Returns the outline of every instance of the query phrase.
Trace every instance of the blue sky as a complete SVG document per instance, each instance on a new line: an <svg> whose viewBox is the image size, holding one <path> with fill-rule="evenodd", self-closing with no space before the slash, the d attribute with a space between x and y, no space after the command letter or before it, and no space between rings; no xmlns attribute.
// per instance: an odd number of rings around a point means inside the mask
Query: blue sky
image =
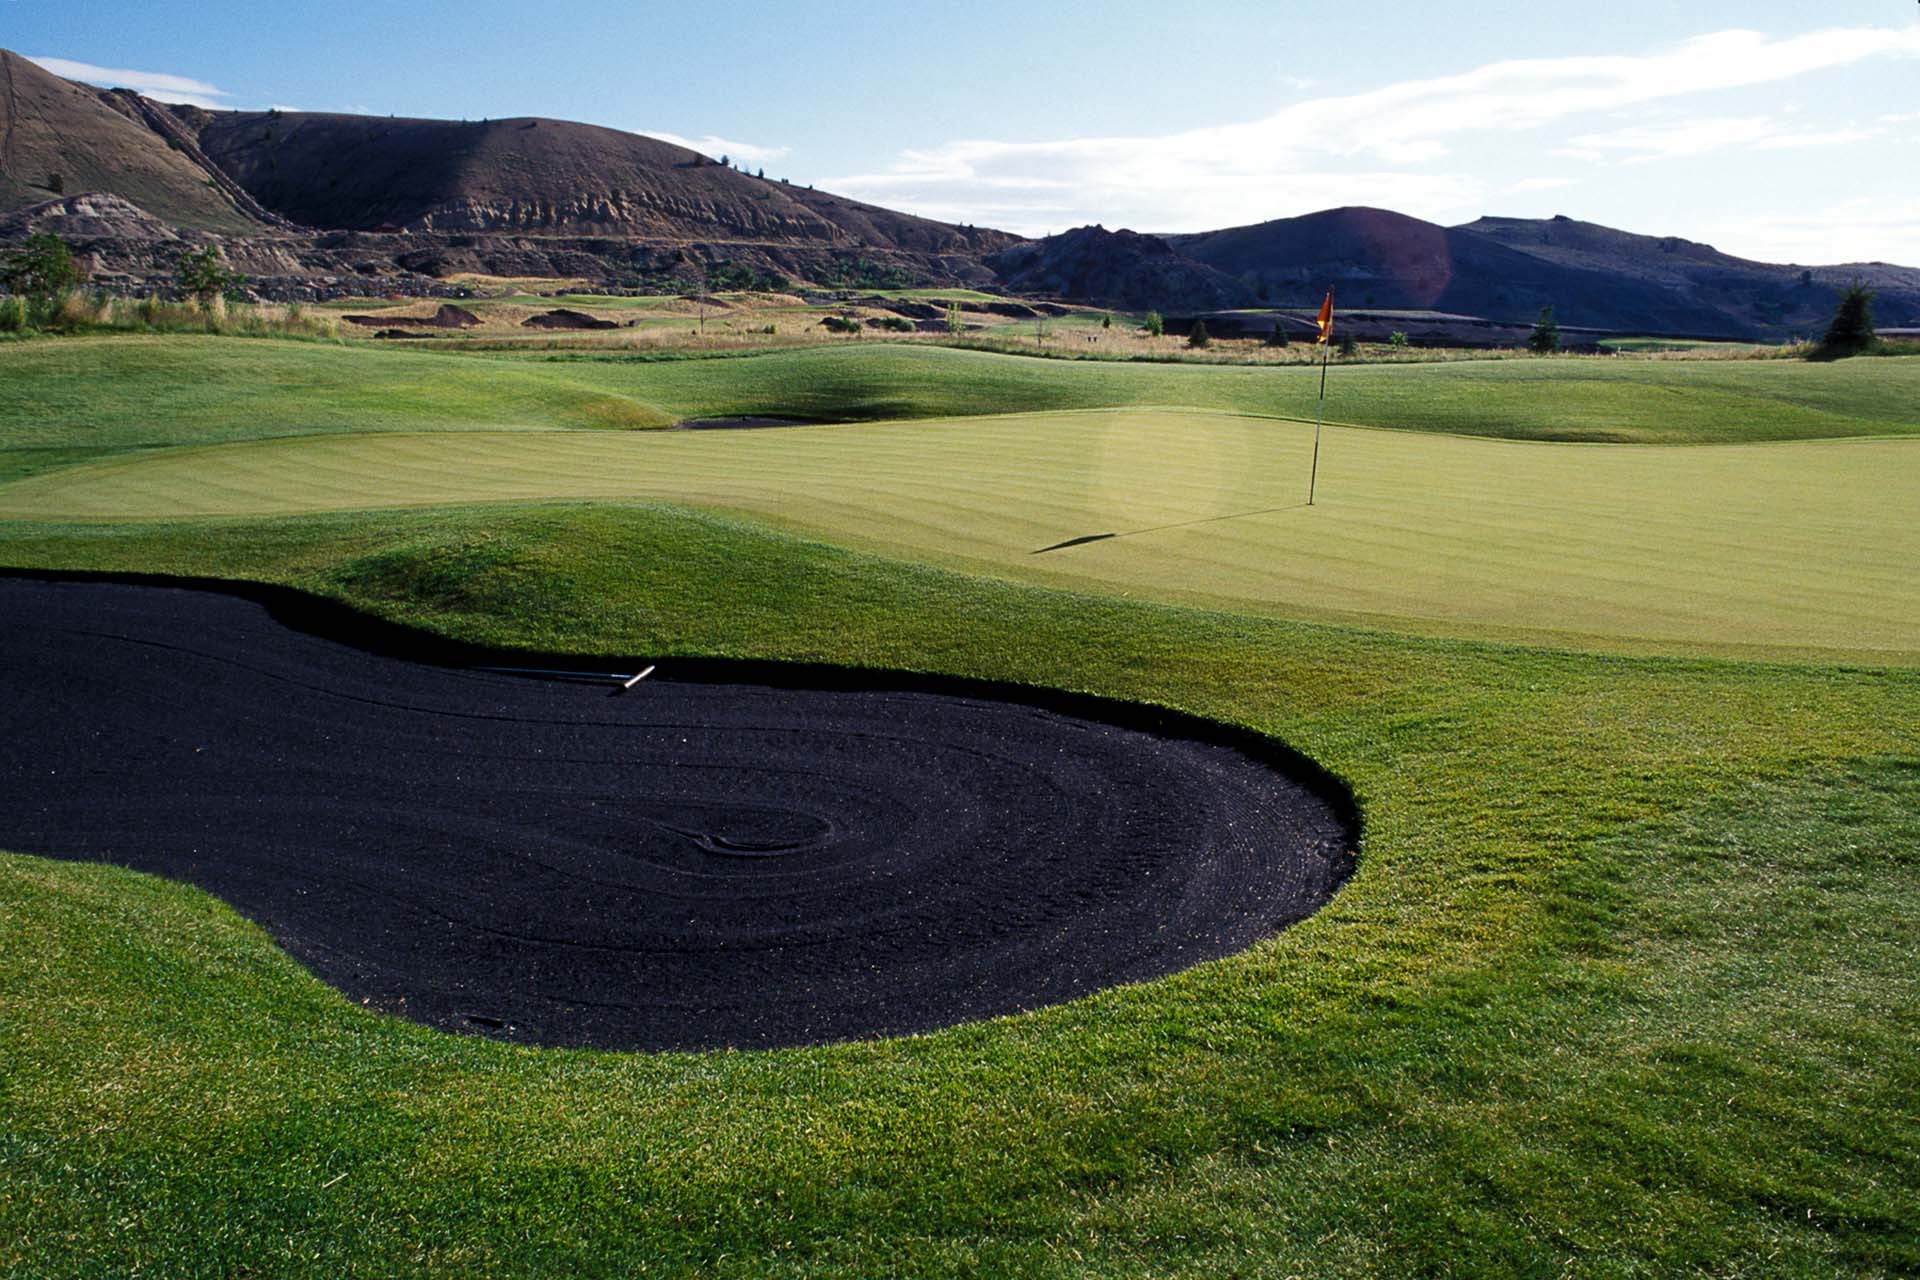
<svg viewBox="0 0 1920 1280"><path fill-rule="evenodd" d="M1484 214L1575 216L1650 234L1685 235L1746 256L1799 263L1881 259L1920 265L1920 8L1910 0L1856 0L1843 6L1796 3L1374 3L1043 1L918 5L861 2L656 4L339 1L327 5L139 0L0 0L0 42L67 75L230 108L281 107L459 118L544 114L686 140L789 178L932 216L1038 234L1091 222L1165 232L1235 225L1343 204L1374 204L1453 224Z"/></svg>

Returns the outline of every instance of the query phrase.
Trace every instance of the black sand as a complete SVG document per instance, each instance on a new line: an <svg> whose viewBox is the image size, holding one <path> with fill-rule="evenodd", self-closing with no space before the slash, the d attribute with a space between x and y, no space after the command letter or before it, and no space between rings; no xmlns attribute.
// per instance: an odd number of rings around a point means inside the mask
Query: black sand
<svg viewBox="0 0 1920 1280"><path fill-rule="evenodd" d="M0 849L121 864L198 884L264 925L294 956L351 997L436 1026L542 1043L651 1049L812 1043L917 1031L1056 1002L1232 953L1315 910L1347 875L1355 838L1350 804L1324 774L1308 786L1277 769L1258 741L1169 736L1113 723L1130 718L1204 736L1202 722L1079 700L1096 719L898 677L846 675L844 688L774 686L768 668L670 662L631 692L402 660L288 628L258 601L203 590L0 578ZM750 677L736 683L675 677L721 671Z"/></svg>

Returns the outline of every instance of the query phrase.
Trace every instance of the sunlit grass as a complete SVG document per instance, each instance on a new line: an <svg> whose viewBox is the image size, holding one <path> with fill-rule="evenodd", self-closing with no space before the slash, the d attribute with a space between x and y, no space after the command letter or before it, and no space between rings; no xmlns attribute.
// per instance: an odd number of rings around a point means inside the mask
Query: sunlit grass
<svg viewBox="0 0 1920 1280"><path fill-rule="evenodd" d="M1366 814L1358 874L1322 913L1237 957L1045 1011L901 1040L772 1053L639 1055L526 1049L434 1032L349 1005L222 904L194 890L115 869L0 854L0 1272L35 1274L1321 1275L1902 1275L1920 1271L1920 869L1920 670L1588 653L1306 618L1343 582L1483 612L1505 599L1530 630L1635 619L1704 653L1730 636L1891 634L1910 626L1914 442L1916 428L1914 362L1540 362L1335 369L1334 419L1412 430L1329 432L1313 526L1296 510L1026 556L1040 544L1152 516L1210 517L1294 487L1312 387L1286 370L1073 364L894 346L672 361L448 355L261 341L119 337L0 347L0 467L15 519L0 519L0 564L277 581L460 640L584 655L728 655L947 672L1163 703L1279 736L1351 782ZM856 419L860 427L710 434L630 430L738 412ZM1634 440L1629 447L1461 439L1432 433Z"/></svg>

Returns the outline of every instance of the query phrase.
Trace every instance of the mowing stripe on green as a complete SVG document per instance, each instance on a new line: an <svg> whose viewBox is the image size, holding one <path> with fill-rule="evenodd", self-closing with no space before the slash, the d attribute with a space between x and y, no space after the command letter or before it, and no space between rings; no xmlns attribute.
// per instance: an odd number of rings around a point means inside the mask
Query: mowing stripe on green
<svg viewBox="0 0 1920 1280"><path fill-rule="evenodd" d="M1802 442L1708 448L1553 445L1332 427L1325 438L1319 506L1303 506L1311 427L1207 411L1132 409L727 433L443 433L313 437L173 451L42 474L0 487L0 518L91 521L263 515L537 499L663 499L744 513L858 547L1007 576L1275 613L1366 620L1454 633L1695 651L1843 655L1907 662L1920 653L1920 521L1920 442L1898 439Z"/></svg>

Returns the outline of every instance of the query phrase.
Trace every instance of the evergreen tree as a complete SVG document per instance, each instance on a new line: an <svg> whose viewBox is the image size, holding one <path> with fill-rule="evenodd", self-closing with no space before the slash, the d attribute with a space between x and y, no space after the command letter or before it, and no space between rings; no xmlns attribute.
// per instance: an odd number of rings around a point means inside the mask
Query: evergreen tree
<svg viewBox="0 0 1920 1280"><path fill-rule="evenodd" d="M1561 342L1559 331L1553 315L1553 309L1550 305L1542 308L1527 342L1528 348L1537 354L1551 354L1560 350Z"/></svg>
<svg viewBox="0 0 1920 1280"><path fill-rule="evenodd" d="M1211 343L1210 335L1203 320L1196 319L1190 329L1188 336L1188 346L1195 348L1205 348Z"/></svg>
<svg viewBox="0 0 1920 1280"><path fill-rule="evenodd" d="M1835 359L1856 355L1875 347L1877 340L1872 313L1873 291L1856 278L1841 292L1833 320L1814 353L1818 358Z"/></svg>
<svg viewBox="0 0 1920 1280"><path fill-rule="evenodd" d="M1289 345L1289 337L1283 323L1277 319L1267 340L1267 345L1278 347L1285 347Z"/></svg>

